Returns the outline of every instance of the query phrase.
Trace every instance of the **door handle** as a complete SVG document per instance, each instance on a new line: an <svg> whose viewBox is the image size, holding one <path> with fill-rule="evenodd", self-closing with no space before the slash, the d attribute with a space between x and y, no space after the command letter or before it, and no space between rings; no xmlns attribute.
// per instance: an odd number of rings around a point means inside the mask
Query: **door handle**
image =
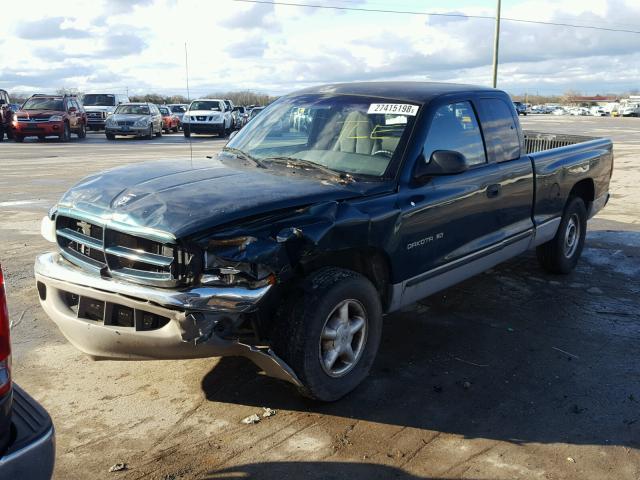
<svg viewBox="0 0 640 480"><path fill-rule="evenodd" d="M486 194L488 198L495 198L501 195L501 185L499 184L492 184L488 186L486 190Z"/></svg>

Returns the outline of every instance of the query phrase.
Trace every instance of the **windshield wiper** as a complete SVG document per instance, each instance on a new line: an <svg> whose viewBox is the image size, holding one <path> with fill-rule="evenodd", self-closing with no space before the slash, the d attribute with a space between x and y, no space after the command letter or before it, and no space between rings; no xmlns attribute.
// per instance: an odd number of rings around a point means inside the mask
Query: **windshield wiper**
<svg viewBox="0 0 640 480"><path fill-rule="evenodd" d="M221 150L224 151L229 152L233 154L237 157L242 159L251 161L261 168L268 168L262 161L250 155L243 151L236 148L230 147L225 147Z"/></svg>
<svg viewBox="0 0 640 480"><path fill-rule="evenodd" d="M308 160L284 156L279 156L275 157L267 157L265 160L271 161L277 163L285 163L288 165L295 167L308 167L322 172L329 176L336 177L343 183L350 183L355 181L352 175L342 172L337 171Z"/></svg>

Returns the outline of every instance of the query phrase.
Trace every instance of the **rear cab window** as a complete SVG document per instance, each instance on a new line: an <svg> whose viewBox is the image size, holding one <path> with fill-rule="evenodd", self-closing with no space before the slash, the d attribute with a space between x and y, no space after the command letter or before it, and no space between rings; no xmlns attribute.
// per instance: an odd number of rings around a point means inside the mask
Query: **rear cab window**
<svg viewBox="0 0 640 480"><path fill-rule="evenodd" d="M513 109L502 98L482 98L479 100L480 112L480 117L482 124L487 148L487 152L490 162L501 162L513 160L520 157L520 136L516 121L514 117Z"/></svg>
<svg viewBox="0 0 640 480"><path fill-rule="evenodd" d="M474 109L469 101L461 101L439 106L434 113L425 142L424 151L424 157L426 162L430 161L432 153L439 150L448 150L462 153L466 158L469 165L474 166L486 163L485 151L481 133Z"/></svg>

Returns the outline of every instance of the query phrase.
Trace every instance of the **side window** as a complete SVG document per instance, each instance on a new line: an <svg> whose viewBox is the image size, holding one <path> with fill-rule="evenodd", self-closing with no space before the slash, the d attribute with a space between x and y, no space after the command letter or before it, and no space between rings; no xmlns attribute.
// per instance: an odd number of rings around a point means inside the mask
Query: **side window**
<svg viewBox="0 0 640 480"><path fill-rule="evenodd" d="M520 154L520 146L518 130L512 112L512 110L504 100L497 98L485 98L480 100L481 114L481 118L484 131L488 154L491 161L500 162L507 161L519 158Z"/></svg>
<svg viewBox="0 0 640 480"><path fill-rule="evenodd" d="M477 165L486 163L483 141L474 110L469 102L465 101L441 106L435 112L425 143L424 153L426 161L429 161L433 152L439 150L449 150L461 153L466 157L469 165Z"/></svg>

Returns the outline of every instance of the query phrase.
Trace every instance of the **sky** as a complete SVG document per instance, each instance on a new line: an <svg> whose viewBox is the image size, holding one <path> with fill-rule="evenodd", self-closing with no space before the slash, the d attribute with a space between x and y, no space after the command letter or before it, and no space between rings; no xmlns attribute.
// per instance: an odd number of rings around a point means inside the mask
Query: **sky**
<svg viewBox="0 0 640 480"><path fill-rule="evenodd" d="M433 81L491 85L494 20L418 15L328 10L293 6L256 4L226 0L61 0L57 2L30 0L3 10L3 27L0 34L0 87L15 93L52 92L60 88L133 94L152 93L186 95L185 42L187 46L190 98L213 92L244 90L279 95L312 85L337 82L388 80ZM640 89L640 34L591 30L503 21L501 27L498 87L515 94L562 94L570 89L587 95ZM502 0L502 17L589 25L640 31L640 0ZM305 3L362 8L495 16L496 0L286 0L290 3Z"/></svg>

